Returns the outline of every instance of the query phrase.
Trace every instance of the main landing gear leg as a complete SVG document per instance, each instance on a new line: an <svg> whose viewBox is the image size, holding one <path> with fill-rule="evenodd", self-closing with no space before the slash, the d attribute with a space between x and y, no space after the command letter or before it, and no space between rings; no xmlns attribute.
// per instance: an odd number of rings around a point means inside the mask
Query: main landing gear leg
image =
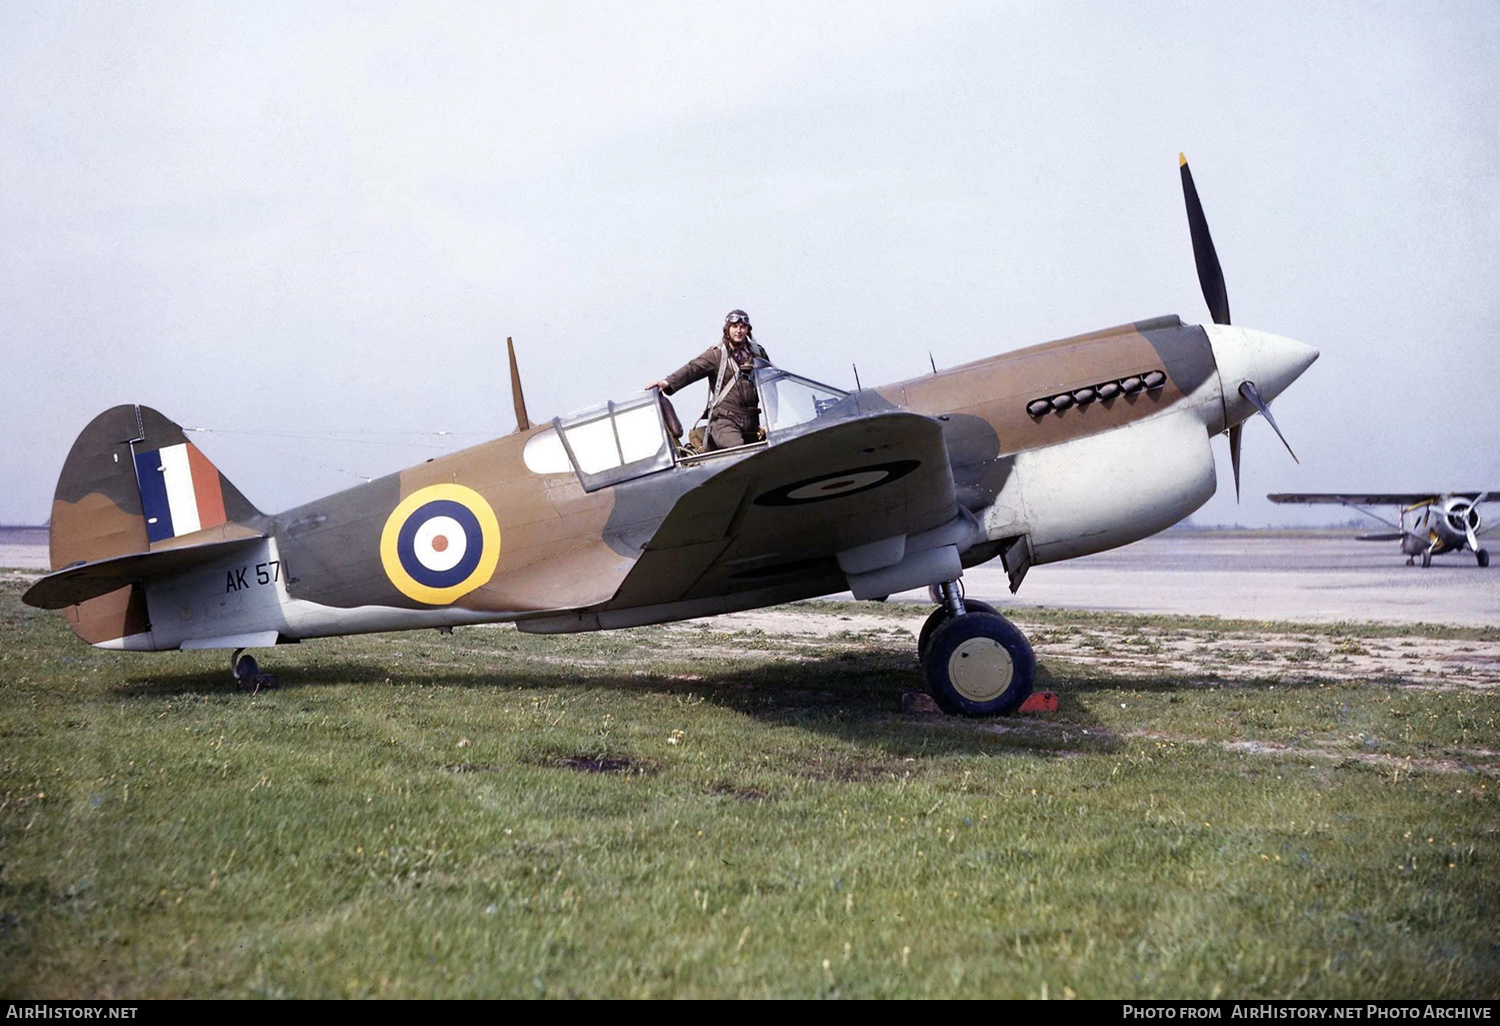
<svg viewBox="0 0 1500 1026"><path fill-rule="evenodd" d="M982 612L998 615L996 608L986 602L963 598L962 582L945 582L931 588L929 592L931 598L939 604L924 624L918 635L918 651L919 659L923 658L933 635L939 626L951 618L974 612Z"/></svg>
<svg viewBox="0 0 1500 1026"><path fill-rule="evenodd" d="M963 590L960 582L942 582L938 587L943 606L951 617L961 617L967 613L963 596Z"/></svg>
<svg viewBox="0 0 1500 1026"><path fill-rule="evenodd" d="M978 717L1007 715L1015 711L1032 692L1036 670L1034 653L1023 633L986 603L964 599L957 581L940 584L935 590L943 603L929 618L919 635L918 649L928 690L937 704L947 712Z"/></svg>

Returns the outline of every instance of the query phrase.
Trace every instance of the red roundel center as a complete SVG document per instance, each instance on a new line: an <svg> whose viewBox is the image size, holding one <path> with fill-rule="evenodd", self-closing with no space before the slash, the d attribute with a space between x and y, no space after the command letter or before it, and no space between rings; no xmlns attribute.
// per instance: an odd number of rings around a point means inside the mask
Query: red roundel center
<svg viewBox="0 0 1500 1026"><path fill-rule="evenodd" d="M845 488L855 483L854 479L847 479L822 485L819 490L822 491L828 491Z"/></svg>
<svg viewBox="0 0 1500 1026"><path fill-rule="evenodd" d="M431 546L434 551L439 552L445 551L448 547L449 543L445 535L435 535L431 541Z"/></svg>

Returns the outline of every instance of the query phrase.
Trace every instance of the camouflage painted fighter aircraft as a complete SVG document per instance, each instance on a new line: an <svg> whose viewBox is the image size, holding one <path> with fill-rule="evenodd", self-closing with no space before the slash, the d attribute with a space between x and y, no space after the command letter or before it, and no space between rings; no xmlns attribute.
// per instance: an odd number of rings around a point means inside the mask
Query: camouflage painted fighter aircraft
<svg viewBox="0 0 1500 1026"><path fill-rule="evenodd" d="M261 513L163 414L136 404L111 408L87 425L65 461L53 503L50 573L24 595L30 605L63 610L77 636L99 647L126 650L233 648L237 675L254 675L254 661L237 650L324 636L509 621L528 632L560 633L629 627L728 612L846 591L863 600L927 586L939 602L917 641L926 683L944 710L978 716L1012 713L1031 692L1036 662L1025 636L989 606L962 598L963 569L998 558L1016 590L1029 567L1118 547L1165 529L1199 508L1217 488L1211 436L1229 433L1237 489L1242 425L1303 373L1319 354L1300 342L1231 325L1222 273L1185 159L1181 171L1199 275L1215 323L1196 327L1169 315L1056 341L881 387L845 392L768 364L755 370L766 439L754 445L703 454L684 453L660 395L645 392L533 426L526 414L512 360L518 431L278 514Z"/></svg>
<svg viewBox="0 0 1500 1026"><path fill-rule="evenodd" d="M1479 567L1488 567L1490 559L1488 551L1480 546L1479 538L1496 528L1483 529L1478 507L1490 497L1500 494L1500 489L1483 492L1446 493L1319 493L1271 494L1266 497L1277 504L1338 504L1353 509L1395 530L1357 536L1360 541L1399 541L1409 566L1419 559L1423 568L1430 567L1433 556L1467 549L1474 554ZM1399 520L1393 522L1367 510L1365 506L1396 506Z"/></svg>

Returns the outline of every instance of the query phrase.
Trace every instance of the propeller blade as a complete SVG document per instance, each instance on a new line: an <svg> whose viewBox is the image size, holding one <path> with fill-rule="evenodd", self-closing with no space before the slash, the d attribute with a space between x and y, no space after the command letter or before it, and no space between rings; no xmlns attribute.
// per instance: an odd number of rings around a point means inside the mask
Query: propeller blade
<svg viewBox="0 0 1500 1026"><path fill-rule="evenodd" d="M1243 422L1232 425L1228 430L1229 444L1236 494L1237 505L1240 500L1240 467L1241 447Z"/></svg>
<svg viewBox="0 0 1500 1026"><path fill-rule="evenodd" d="M1226 325L1231 323L1227 292L1221 266L1214 247L1206 220L1185 155L1180 153L1180 170L1196 264L1203 293L1214 323Z"/></svg>
<svg viewBox="0 0 1500 1026"><path fill-rule="evenodd" d="M1471 551L1477 552L1479 548L1476 529L1468 514L1473 513L1477 518L1477 506L1486 500L1490 493L1484 492L1471 502L1469 512L1465 514L1465 523L1467 540Z"/></svg>
<svg viewBox="0 0 1500 1026"><path fill-rule="evenodd" d="M1245 381L1239 387L1239 393L1254 405L1261 415L1268 421L1292 456L1295 462L1301 464L1273 418L1268 405L1261 396L1253 382Z"/></svg>

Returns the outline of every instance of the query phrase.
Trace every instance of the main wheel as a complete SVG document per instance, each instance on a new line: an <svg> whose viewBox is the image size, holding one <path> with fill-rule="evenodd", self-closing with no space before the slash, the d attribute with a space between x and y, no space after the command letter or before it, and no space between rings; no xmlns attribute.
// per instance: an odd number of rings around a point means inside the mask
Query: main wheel
<svg viewBox="0 0 1500 1026"><path fill-rule="evenodd" d="M1476 551L1476 559L1480 567L1488 567L1490 560L1488 551L1484 549L1480 549Z"/></svg>
<svg viewBox="0 0 1500 1026"><path fill-rule="evenodd" d="M1428 568L1431 566L1432 556L1430 550L1424 550L1421 554L1420 559L1422 568Z"/></svg>
<svg viewBox="0 0 1500 1026"><path fill-rule="evenodd" d="M253 656L245 655L238 658L234 666L234 675L242 687L254 678L259 671L258 663Z"/></svg>
<svg viewBox="0 0 1500 1026"><path fill-rule="evenodd" d="M1025 636L1012 623L995 613L973 612L947 621L938 626L923 657L923 670L930 694L941 708L950 713L979 717L1009 715L1032 693L1036 668L1034 653Z"/></svg>
<svg viewBox="0 0 1500 1026"><path fill-rule="evenodd" d="M939 605L928 618L919 632L917 646L919 659L924 656L933 634L940 625L951 618L946 605ZM966 610L988 613L998 615L996 608L984 601L964 599Z"/></svg>

